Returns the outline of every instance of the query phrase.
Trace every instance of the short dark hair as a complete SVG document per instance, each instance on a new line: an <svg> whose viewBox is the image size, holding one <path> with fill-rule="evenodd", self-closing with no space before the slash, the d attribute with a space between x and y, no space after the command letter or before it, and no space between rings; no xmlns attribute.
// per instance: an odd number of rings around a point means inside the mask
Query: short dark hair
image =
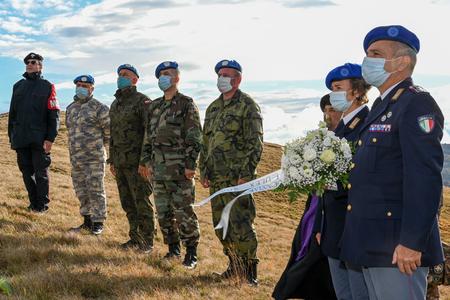
<svg viewBox="0 0 450 300"><path fill-rule="evenodd" d="M328 105L330 105L331 107L330 96L331 95L327 94L323 96L320 100L320 107L323 113L325 111L325 107Z"/></svg>

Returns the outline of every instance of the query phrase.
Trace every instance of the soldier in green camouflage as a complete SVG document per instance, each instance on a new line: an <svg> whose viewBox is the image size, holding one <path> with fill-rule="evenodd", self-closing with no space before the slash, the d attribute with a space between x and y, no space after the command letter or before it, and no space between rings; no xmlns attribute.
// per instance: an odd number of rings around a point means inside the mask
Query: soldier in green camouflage
<svg viewBox="0 0 450 300"><path fill-rule="evenodd" d="M444 262L436 266L430 267L429 273L427 277L427 289L426 300L439 300L440 298L439 289L439 285L450 285L450 245L442 241L442 246L444 254ZM438 219L440 216L441 211L443 204L444 198L442 192L440 204L438 212Z"/></svg>
<svg viewBox="0 0 450 300"><path fill-rule="evenodd" d="M80 213L84 219L83 224L78 227L72 228L71 231L78 232L81 230L88 230L97 235L101 234L103 230L103 224L106 218L106 196L104 186L104 178L106 157L105 149L108 145L110 134L109 107L94 98L93 99L94 83L94 78L89 75L81 75L74 79L74 83L76 86L76 94L73 102L66 108L66 126L68 130L69 149L72 172L71 174L74 188L77 196L80 202Z"/></svg>
<svg viewBox="0 0 450 300"><path fill-rule="evenodd" d="M139 175L139 161L145 130L148 106L151 101L147 96L138 92L136 86L139 76L137 70L129 64L119 66L118 71L119 76L117 81L118 89L115 94L115 99L110 108L111 129L110 154L108 161L112 173L115 177L117 182L121 204L126 214L129 224L129 234L130 240L121 245L123 249L139 249L149 254L153 249L154 227L154 213L152 204L149 198L152 192L150 182Z"/></svg>
<svg viewBox="0 0 450 300"><path fill-rule="evenodd" d="M256 168L261 156L263 147L263 136L262 117L259 107L251 97L239 89L241 78L241 67L235 60L222 60L216 65L215 70L219 77L217 84L219 90L222 94L207 108L203 130L203 145L199 165L202 184L205 188L209 187L211 194L223 188L240 184L254 179L256 175ZM234 275L245 275L248 282L252 285L257 285L257 238L253 223L256 213L254 198L250 195L241 198L235 204L230 214L230 222L226 238L222 240L222 230L216 230L216 234L223 246L225 255L229 257L230 262L228 268L224 273L220 274L222 278L228 278ZM211 203L214 227L219 223L223 209L237 194L227 193L216 197Z"/></svg>
<svg viewBox="0 0 450 300"><path fill-rule="evenodd" d="M198 155L201 147L201 128L198 108L190 97L185 96L178 91L179 73L177 62L163 62L156 68L155 76L159 79L158 84L164 95L151 103L149 107L149 118L141 158L141 164L149 167L140 175L153 178L155 204L159 223L164 239L164 243L169 245L169 251L165 257L170 258L180 257L180 240L186 248L186 253L183 264L186 268L191 269L195 268L197 263L197 247L200 235L198 220L193 208L193 204L195 200L194 177Z"/></svg>

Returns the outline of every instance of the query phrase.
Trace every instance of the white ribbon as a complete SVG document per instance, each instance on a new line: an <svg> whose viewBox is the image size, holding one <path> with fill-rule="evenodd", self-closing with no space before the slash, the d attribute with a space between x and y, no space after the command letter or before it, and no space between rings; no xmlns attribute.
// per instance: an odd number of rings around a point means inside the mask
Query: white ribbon
<svg viewBox="0 0 450 300"><path fill-rule="evenodd" d="M240 192L245 191L252 188L266 184L269 184L276 181L282 181L283 177L282 169L274 172L259 178L243 184L235 186L222 189L214 193L207 198L197 203L193 204L194 207L199 207L204 205L210 202L213 198L217 196L225 193L236 192Z"/></svg>
<svg viewBox="0 0 450 300"><path fill-rule="evenodd" d="M229 221L229 217L231 209L234 204L240 197L251 194L257 192L272 190L278 187L283 181L283 176L282 169L274 172L257 179L237 186L224 188L216 192L209 197L193 205L196 206L202 206L208 203L215 197L221 194L232 192L242 192L225 206L222 212L220 221L214 229L223 229L223 239L225 239L227 233Z"/></svg>

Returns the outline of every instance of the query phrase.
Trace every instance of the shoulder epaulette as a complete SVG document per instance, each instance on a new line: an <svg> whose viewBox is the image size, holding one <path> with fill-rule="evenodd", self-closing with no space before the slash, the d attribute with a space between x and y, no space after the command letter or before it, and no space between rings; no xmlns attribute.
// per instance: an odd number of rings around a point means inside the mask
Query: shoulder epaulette
<svg viewBox="0 0 450 300"><path fill-rule="evenodd" d="M391 99L391 102L396 102L404 91L405 90L404 88L400 88L400 90L399 88Z"/></svg>

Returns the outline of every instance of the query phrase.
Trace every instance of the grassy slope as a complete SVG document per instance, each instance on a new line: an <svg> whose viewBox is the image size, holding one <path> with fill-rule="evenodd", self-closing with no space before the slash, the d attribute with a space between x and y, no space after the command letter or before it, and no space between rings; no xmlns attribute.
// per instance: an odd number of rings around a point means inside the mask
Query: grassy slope
<svg viewBox="0 0 450 300"><path fill-rule="evenodd" d="M256 225L260 243L258 253L261 260L259 269L260 287L256 289L234 282L216 282L210 273L225 269L226 261L212 227L210 207L197 208L202 234L199 250L200 261L196 271L186 271L177 263L164 263L161 259L167 248L162 244L160 232L156 240L154 254L149 255L120 251L117 246L127 240L127 222L119 202L117 189L114 180L108 172L106 179L109 213L104 234L99 237L88 235L75 235L67 233L67 229L80 223L77 199L72 189L67 144L66 131L63 126L52 151L51 184L51 209L46 215L35 215L26 210L27 198L16 162L15 153L10 150L6 133L6 116L1 116L0 121L0 227L0 275L5 276L13 286L13 299L82 299L86 298L119 299L268 299L287 261L292 236L303 208L303 201L289 205L286 195L267 192L256 195L258 214ZM282 149L275 145L266 144L262 161L259 167L259 174L264 175L278 168ZM443 235L450 241L450 210L448 204L443 210ZM197 200L207 197L207 191L197 184ZM446 189L446 195L450 197L450 191ZM449 296L448 291L442 291Z"/></svg>

